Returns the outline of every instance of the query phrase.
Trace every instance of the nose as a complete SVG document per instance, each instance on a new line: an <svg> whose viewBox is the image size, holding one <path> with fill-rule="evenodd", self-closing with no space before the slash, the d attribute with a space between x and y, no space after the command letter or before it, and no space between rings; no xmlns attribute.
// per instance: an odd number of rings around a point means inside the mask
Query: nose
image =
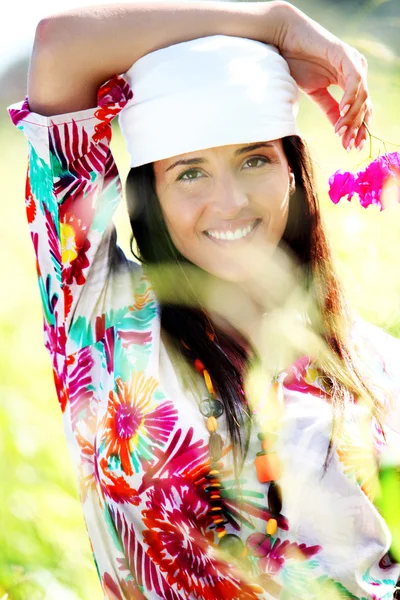
<svg viewBox="0 0 400 600"><path fill-rule="evenodd" d="M213 210L220 218L227 219L231 219L239 215L244 208L248 206L249 200L247 193L235 178L232 173L226 173L218 179L217 183L215 186L212 201L212 206Z"/></svg>

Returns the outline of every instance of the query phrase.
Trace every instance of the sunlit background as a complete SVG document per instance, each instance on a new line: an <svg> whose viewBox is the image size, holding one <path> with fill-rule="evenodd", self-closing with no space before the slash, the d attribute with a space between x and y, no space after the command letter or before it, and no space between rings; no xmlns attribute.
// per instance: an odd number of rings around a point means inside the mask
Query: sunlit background
<svg viewBox="0 0 400 600"><path fill-rule="evenodd" d="M66 0L36 0L23 6L21 15L15 5L8 17L0 20L0 143L1 195L0 241L1 247L0 286L0 452L0 600L96 600L103 597L97 578L79 502L72 463L68 454L48 356L42 342L42 317L33 250L26 221L24 199L27 148L25 137L10 124L5 107L25 97L28 61L37 22L45 15L80 4ZM400 209L397 205L380 213L374 208L362 209L355 199L350 203L343 200L335 207L327 197L328 177L339 168L354 170L369 157L368 143L362 153L344 151L332 128L319 109L303 98L300 111L299 128L308 141L315 163L319 185L322 213L328 229L337 267L342 277L349 300L362 316L400 337ZM369 63L369 83L375 110L372 132L387 141L387 151L400 150L390 143L400 144L400 0L294 0L294 4L365 54ZM128 171L128 155L115 122L112 146L123 181ZM123 204L118 210L116 220L121 247L129 254L129 225ZM384 150L375 140L372 151L374 157Z"/></svg>

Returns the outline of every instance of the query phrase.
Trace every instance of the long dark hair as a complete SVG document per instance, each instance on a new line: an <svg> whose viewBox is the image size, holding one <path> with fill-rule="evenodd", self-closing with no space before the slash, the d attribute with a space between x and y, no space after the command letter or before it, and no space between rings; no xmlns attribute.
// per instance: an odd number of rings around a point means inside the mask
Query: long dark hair
<svg viewBox="0 0 400 600"><path fill-rule="evenodd" d="M334 433L338 425L337 416L342 415L346 403L365 393L373 402L373 414L379 422L382 415L379 402L368 387L361 373L349 340L350 320L341 289L333 267L330 249L321 219L311 160L305 142L298 135L282 138L284 152L295 177L296 190L290 199L288 221L281 243L291 251L302 269L305 287L313 294L317 311L314 321L315 326L340 365L339 369L332 364L319 366L329 386L334 414L333 425L324 466L326 472L331 454ZM243 389L243 379L249 364L250 348L244 339L234 338L212 324L204 310L161 300L161 325L173 341L180 353L189 359L191 355L196 356L208 370L224 406L234 459L235 471L243 454L244 443L242 434L244 418L248 414ZM129 217L132 229L131 248L133 253L144 265L155 266L162 264L188 264L187 259L180 254L173 244L164 220L155 189L155 177L152 163L130 170L126 183L126 194ZM134 244L138 247L135 253Z"/></svg>

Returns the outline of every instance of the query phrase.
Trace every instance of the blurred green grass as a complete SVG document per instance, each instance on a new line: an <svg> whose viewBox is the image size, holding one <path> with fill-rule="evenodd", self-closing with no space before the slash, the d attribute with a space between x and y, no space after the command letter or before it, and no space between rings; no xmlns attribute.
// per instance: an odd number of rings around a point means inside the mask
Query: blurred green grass
<svg viewBox="0 0 400 600"><path fill-rule="evenodd" d="M42 318L33 251L25 216L24 195L27 150L25 138L9 122L3 111L0 126L1 178L0 241L2 250L0 300L0 473L0 600L95 600L102 597L78 498L74 471L67 449L52 377L50 361L42 341ZM301 102L299 128L308 141L314 159L320 194L322 214L328 230L337 268L341 276L350 302L363 317L400 337L400 268L400 206L395 207L381 213L373 209L364 210L355 202L342 201L335 207L327 197L328 177L337 169L351 169L368 156L368 150L347 154L319 109L303 98ZM400 93L400 61L382 42L363 32L358 21L338 12L321 13L321 3L297 2L300 6L325 25L366 54L370 71L369 84L376 111L372 128L375 135L400 144L400 119L398 109ZM113 151L124 183L129 168L128 157L116 123L114 123ZM129 224L123 203L117 211L116 220L120 245L129 254ZM380 148L374 145L374 157ZM389 152L397 149L389 145Z"/></svg>

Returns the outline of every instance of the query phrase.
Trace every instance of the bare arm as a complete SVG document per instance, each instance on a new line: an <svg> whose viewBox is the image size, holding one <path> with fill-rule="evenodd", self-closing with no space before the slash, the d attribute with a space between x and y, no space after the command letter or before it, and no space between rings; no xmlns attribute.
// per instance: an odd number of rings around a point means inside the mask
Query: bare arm
<svg viewBox="0 0 400 600"><path fill-rule="evenodd" d="M70 10L47 18L40 22L37 29L28 78L28 96L31 110L48 116L94 107L99 86L115 74L125 72L136 60L152 51L180 42L209 35L222 34L254 39L277 46L288 63L292 75L302 91L318 104L342 138L342 143L345 148L364 143L368 133L362 122L369 124L372 116L372 106L367 83L367 64L365 57L289 3L282 0L266 2L192 2L150 3L142 0L135 3L92 6ZM339 104L329 90L332 85L338 85L344 92Z"/></svg>
<svg viewBox="0 0 400 600"><path fill-rule="evenodd" d="M180 42L209 35L221 34L252 38L272 43L277 32L276 11L286 4L281 2L257 3L196 2L150 3L143 1L138 3L91 6L66 11L44 19L38 25L30 64L28 82L28 95L31 110L44 115L54 115L94 107L98 88L102 83L117 73L124 73L136 60L154 50Z"/></svg>

